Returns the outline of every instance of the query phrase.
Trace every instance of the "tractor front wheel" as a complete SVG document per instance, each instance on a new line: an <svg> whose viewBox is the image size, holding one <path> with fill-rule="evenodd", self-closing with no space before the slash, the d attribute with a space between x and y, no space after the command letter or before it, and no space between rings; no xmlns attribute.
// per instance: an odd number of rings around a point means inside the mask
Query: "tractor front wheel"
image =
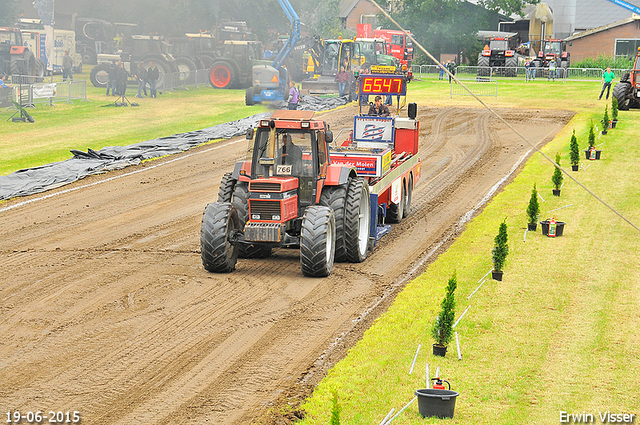
<svg viewBox="0 0 640 425"><path fill-rule="evenodd" d="M307 207L302 220L300 243L300 255L302 272L305 276L316 277L325 277L330 275L334 263L336 231L335 226L335 217L332 209L328 207L315 205Z"/></svg>
<svg viewBox="0 0 640 425"><path fill-rule="evenodd" d="M234 271L238 256L238 244L233 242L232 238L241 230L241 224L236 209L229 203L216 203L207 204L204 212L201 225L201 234L200 238L201 246L201 257L204 268L208 271L218 273L226 273Z"/></svg>
<svg viewBox="0 0 640 425"><path fill-rule="evenodd" d="M232 177L232 173L225 173L221 181L219 189L217 202L232 202L232 197L237 180Z"/></svg>

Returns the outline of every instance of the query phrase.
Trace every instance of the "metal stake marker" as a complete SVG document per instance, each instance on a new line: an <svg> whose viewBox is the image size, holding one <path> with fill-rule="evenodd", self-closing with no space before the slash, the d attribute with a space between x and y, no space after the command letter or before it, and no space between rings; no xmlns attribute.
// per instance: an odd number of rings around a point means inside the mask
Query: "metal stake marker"
<svg viewBox="0 0 640 425"><path fill-rule="evenodd" d="M542 199L543 202L546 202L542 196L541 196L540 192L538 192L538 196Z"/></svg>
<svg viewBox="0 0 640 425"><path fill-rule="evenodd" d="M408 403L396 414L393 417L383 424L381 425L386 425L388 424L398 416L412 404L417 398L417 396L413 396L415 397Z"/></svg>
<svg viewBox="0 0 640 425"><path fill-rule="evenodd" d="M584 169L586 172L586 168L587 169L590 167L591 163L585 167Z"/></svg>
<svg viewBox="0 0 640 425"><path fill-rule="evenodd" d="M411 375L413 371L418 355L421 348L421 344L419 344L415 354L413 360L409 373Z"/></svg>
<svg viewBox="0 0 640 425"><path fill-rule="evenodd" d="M526 229L525 230L523 238L523 242L526 242L526 238L528 230L528 228Z"/></svg>
<svg viewBox="0 0 640 425"><path fill-rule="evenodd" d="M426 365L426 369L425 373L426 379L426 384L425 388L428 389L430 386L429 369L429 364L427 361Z"/></svg>
<svg viewBox="0 0 640 425"><path fill-rule="evenodd" d="M562 207L558 208L548 211L549 212L551 212L559 210L573 205L574 204L570 204L566 205Z"/></svg>
<svg viewBox="0 0 640 425"><path fill-rule="evenodd" d="M469 309L471 305L469 305L458 319L453 325L452 327L455 328L461 319L462 319Z"/></svg>
<svg viewBox="0 0 640 425"><path fill-rule="evenodd" d="M470 299L472 295L474 295L486 281L486 278L467 298L468 299Z"/></svg>
<svg viewBox="0 0 640 425"><path fill-rule="evenodd" d="M455 335L457 347L458 359L461 360L461 352L458 333L456 330Z"/></svg>
<svg viewBox="0 0 640 425"><path fill-rule="evenodd" d="M382 421L380 424L380 425L384 425L389 419L395 410L395 408L392 408Z"/></svg>

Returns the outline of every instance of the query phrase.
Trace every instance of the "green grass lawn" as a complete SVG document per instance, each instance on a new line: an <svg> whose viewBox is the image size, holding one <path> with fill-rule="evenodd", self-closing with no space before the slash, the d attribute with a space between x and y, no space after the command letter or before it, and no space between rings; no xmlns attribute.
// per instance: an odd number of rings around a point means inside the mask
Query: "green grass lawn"
<svg viewBox="0 0 640 425"><path fill-rule="evenodd" d="M337 391L343 424L378 424L393 407L398 411L413 398L415 389L425 388L425 364L429 362L432 378L436 367L441 367L441 374L459 394L454 419L449 424L559 424L561 413L591 413L599 424L599 412L640 414L640 344L636 335L640 325L640 267L638 263L639 233L566 177L560 198L551 196L553 167L539 154L534 154L517 178L474 219L453 245L399 294L392 306L365 334L364 338L332 369L303 407L308 415L302 424L329 424L332 392ZM636 177L640 154L636 141L640 135L640 116L638 111L620 112L618 127L595 142L603 152L601 161L580 161L587 168L571 174L635 223L640 223L640 182ZM570 123L543 151L551 157L561 151L563 166L569 169L568 148L571 131L575 129L582 149L586 148L589 119L600 120L606 101L597 101L600 85L591 83L566 83L539 81L531 84L499 82L499 97L484 100L493 107L570 109L578 112ZM456 271L458 278L456 318L470 305L469 310L456 328L460 337L462 360L458 361L454 341L445 359L432 356L429 330L438 312L448 278ZM541 219L553 217L567 223L562 237L552 239L530 231L523 242L527 222L526 208L534 182L545 201L541 203ZM491 269L491 249L501 221L506 218L509 229L509 253L503 282L487 280L471 299L466 298L478 287L480 278ZM424 105L477 105L470 97L448 98L447 84L433 81L414 85L410 99ZM416 401L392 423L397 424L439 423L438 418L422 419ZM408 373L418 345L422 346L413 375Z"/></svg>
<svg viewBox="0 0 640 425"><path fill-rule="evenodd" d="M329 424L332 390L338 392L342 424L378 424L391 408L401 409L424 384L425 363L442 368L442 374L459 393L453 424L559 424L560 412L581 413L640 413L640 345L636 334L640 326L640 266L638 262L638 233L566 177L561 198L551 197L553 166L536 153L513 182L474 219L453 245L400 293L391 308L366 333L363 339L332 369L303 407L308 414L303 424ZM246 107L242 90L216 91L208 87L186 91L165 92L156 99L140 99L141 107L103 107L115 99L104 97L104 90L88 87L89 102L43 106L31 111L37 122L29 124L7 122L10 112L0 113L0 174L68 158L70 149L97 149L112 145L126 145L167 135L199 129L262 112L265 106ZM599 121L608 102L596 100L601 86L597 83L536 80L531 83L499 79L498 98L482 97L493 108L566 109L577 112L572 121L543 150L549 157L561 152L563 166L569 169L568 150L571 132L575 129L582 150L586 147L589 120ZM581 161L589 167L572 174L635 223L640 223L640 182L635 174L640 158L640 110L620 112L618 127L596 142L603 151L602 161ZM447 280L455 270L458 276L456 318L468 305L472 305L458 326L463 361L456 360L454 344L445 359L432 357L429 329L437 313ZM408 100L422 107L480 107L477 101L468 96L449 97L449 83L433 80L410 83ZM554 217L567 223L562 237L551 239L530 231L523 243L527 205L534 182L545 201L541 203L542 218ZM505 219L509 227L509 253L503 282L487 281L469 301L467 297L478 285L478 281L491 267L491 248L500 222ZM397 424L435 423L439 420L420 418L416 402L392 423ZM407 374L418 344L423 345L413 375ZM89 69L75 78L87 78Z"/></svg>
<svg viewBox="0 0 640 425"><path fill-rule="evenodd" d="M146 98L138 99L134 97L137 91L129 88L128 99L139 103L140 107L111 107L117 97L105 96L106 89L96 88L87 81L87 102L76 101L74 105L58 101L54 106L38 103L35 109L29 109L29 113L35 117L35 123L13 123L7 120L13 112L3 110L0 114L0 175L5 175L20 169L38 166L71 158L70 149L86 150L90 148L96 150L106 146L124 146L169 135L206 128L221 123L236 120L266 110L265 106L259 105L248 107L244 105L244 90L229 90L217 91L208 86L187 90L164 91L155 99ZM75 75L76 79L88 80L90 69L85 67L84 73Z"/></svg>

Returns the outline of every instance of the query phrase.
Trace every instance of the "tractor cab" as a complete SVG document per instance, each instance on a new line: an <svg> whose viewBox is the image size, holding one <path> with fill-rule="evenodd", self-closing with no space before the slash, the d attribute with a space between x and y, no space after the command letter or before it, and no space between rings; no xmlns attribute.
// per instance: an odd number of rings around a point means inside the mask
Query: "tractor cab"
<svg viewBox="0 0 640 425"><path fill-rule="evenodd" d="M326 129L323 121L311 120L315 112L309 111L294 111L280 110L274 112L271 119L261 120L257 129L255 139L249 148L247 159L251 161L251 183L262 180L267 180L273 182L280 180L296 182L293 187L297 188L296 195L300 205L294 218L301 214L306 206L314 204L316 200L316 196L322 188L321 176L326 175L328 163L327 146L327 131L332 140L330 129Z"/></svg>

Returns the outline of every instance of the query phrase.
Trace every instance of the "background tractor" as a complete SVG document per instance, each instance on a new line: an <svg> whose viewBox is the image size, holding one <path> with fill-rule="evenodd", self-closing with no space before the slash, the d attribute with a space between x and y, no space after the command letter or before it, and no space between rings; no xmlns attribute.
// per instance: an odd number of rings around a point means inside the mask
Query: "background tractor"
<svg viewBox="0 0 640 425"><path fill-rule="evenodd" d="M566 50L566 43L559 39L547 39L542 44L542 48L538 53L535 63L536 67L540 68L543 67L547 67L549 62L553 59L556 61L557 67L564 69L570 68L570 54Z"/></svg>
<svg viewBox="0 0 640 425"><path fill-rule="evenodd" d="M477 76L489 76L496 73L500 73L506 76L513 77L517 76L517 69L522 56L517 53L515 49L515 37L491 37L488 43L478 56L478 65Z"/></svg>
<svg viewBox="0 0 640 425"><path fill-rule="evenodd" d="M135 74L138 64L141 62L146 69L152 61L156 65L159 71L159 77L157 83L157 88L165 88L167 79L174 75L179 75L179 71L177 63L174 57L168 53L168 44L163 37L159 36L133 35L124 38L122 45L122 49L119 54L102 54L98 55L99 64L92 69L90 76L90 80L95 87L106 87L108 80L108 73L109 63L113 63L119 61L123 62L128 73L132 75Z"/></svg>
<svg viewBox="0 0 640 425"><path fill-rule="evenodd" d="M628 72L624 73L621 77L619 82L613 87L612 95L615 96L618 102L618 110L627 110L630 108L640 108L640 81L638 77L640 76L640 49L639 47L634 63L633 68Z"/></svg>
<svg viewBox="0 0 640 425"><path fill-rule="evenodd" d="M6 28L0 28L0 75L13 75L36 76L38 70L36 57L32 51L24 45L22 34L20 29L16 28Z"/></svg>

